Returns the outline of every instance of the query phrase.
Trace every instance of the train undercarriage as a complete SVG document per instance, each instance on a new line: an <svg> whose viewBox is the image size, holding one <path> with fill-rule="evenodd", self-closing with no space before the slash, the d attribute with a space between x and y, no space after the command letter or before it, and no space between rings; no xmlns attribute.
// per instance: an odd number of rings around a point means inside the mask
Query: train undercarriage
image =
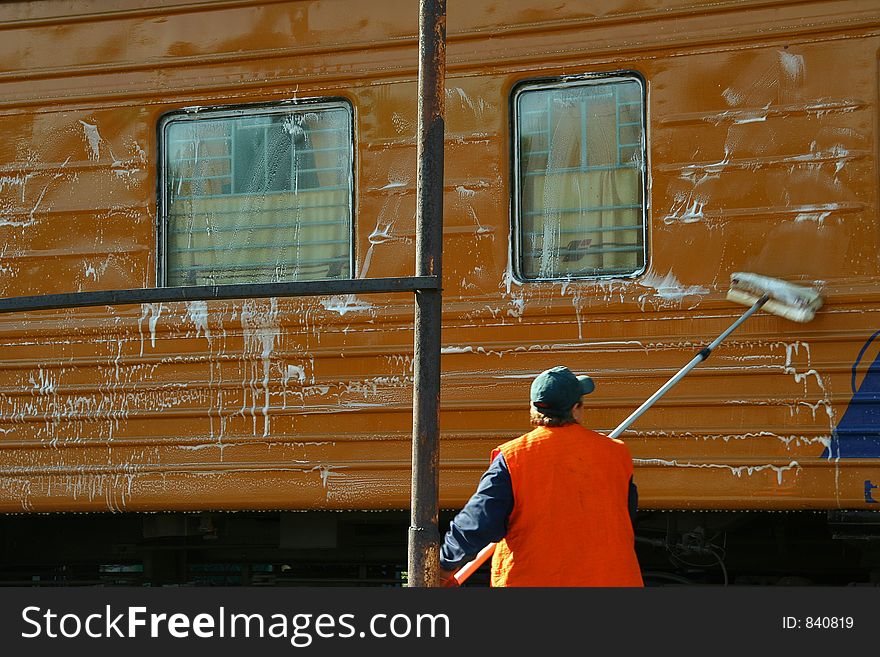
<svg viewBox="0 0 880 657"><path fill-rule="evenodd" d="M404 586L406 581L408 511L345 512L241 512L82 514L36 514L0 516L0 586ZM667 511L640 510L636 530L636 547L646 586L801 585L840 586L880 584L880 513L871 511L795 511L791 512ZM470 579L467 586L487 586L488 574L486 566ZM441 512L441 529L447 527L454 510Z"/></svg>

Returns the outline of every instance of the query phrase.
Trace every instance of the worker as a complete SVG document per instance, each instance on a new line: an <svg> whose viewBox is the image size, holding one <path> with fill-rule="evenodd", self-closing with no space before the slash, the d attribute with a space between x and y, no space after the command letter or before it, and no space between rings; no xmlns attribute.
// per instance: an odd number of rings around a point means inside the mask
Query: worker
<svg viewBox="0 0 880 657"><path fill-rule="evenodd" d="M641 574L635 552L633 524L637 505L637 489L632 479L633 462L626 444L581 426L584 410L581 397L594 391L594 382L587 376L577 376L566 367L558 366L538 374L530 389L532 431L497 447L474 495L452 521L440 551L441 585L455 586L454 572L491 542L498 542L492 561L491 586L512 586L643 586Z"/></svg>

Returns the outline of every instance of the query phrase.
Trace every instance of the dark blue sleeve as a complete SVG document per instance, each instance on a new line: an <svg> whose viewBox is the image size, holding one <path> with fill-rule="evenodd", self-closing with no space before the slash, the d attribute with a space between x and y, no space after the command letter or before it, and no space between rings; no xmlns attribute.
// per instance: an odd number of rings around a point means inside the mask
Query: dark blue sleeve
<svg viewBox="0 0 880 657"><path fill-rule="evenodd" d="M477 489L464 508L455 516L445 537L440 553L440 566L445 570L452 571L474 558L480 550L490 543L499 541L506 535L508 519L514 504L510 474L503 455L499 454L493 461L488 469L482 476Z"/></svg>

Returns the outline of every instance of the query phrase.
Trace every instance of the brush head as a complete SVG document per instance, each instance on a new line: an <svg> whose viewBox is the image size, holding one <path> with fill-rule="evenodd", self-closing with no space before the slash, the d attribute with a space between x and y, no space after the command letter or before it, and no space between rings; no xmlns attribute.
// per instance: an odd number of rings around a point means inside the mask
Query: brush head
<svg viewBox="0 0 880 657"><path fill-rule="evenodd" d="M813 288L791 283L777 279L746 272L731 273L731 285L726 299L746 305L752 305L765 295L769 298L762 308L769 312L796 322L807 322L813 319L817 310L822 306L822 295Z"/></svg>

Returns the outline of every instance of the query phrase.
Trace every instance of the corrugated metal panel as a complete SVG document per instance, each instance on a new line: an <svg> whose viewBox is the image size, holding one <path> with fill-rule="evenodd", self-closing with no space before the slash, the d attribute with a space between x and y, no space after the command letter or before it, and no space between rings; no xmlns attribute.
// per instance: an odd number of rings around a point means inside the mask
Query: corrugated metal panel
<svg viewBox="0 0 880 657"><path fill-rule="evenodd" d="M878 328L876 115L880 18L874 3L852 2L605 3L552 10L524 0L498 4L450 2L447 96L447 158L441 503L457 507L470 494L493 446L527 429L526 401L530 377L556 363L588 371L598 383L587 413L593 427L610 430L741 311L723 300L730 271L744 270L822 285L828 304L813 323L798 326L768 315L754 318L624 435L636 459L642 506L682 508L862 508L864 481L877 476L876 459L821 458L851 398L851 368L868 337ZM411 295L400 296L150 305L0 317L0 511L286 508L403 508L409 500L412 309ZM0 132L0 292L2 296L152 286L156 273L156 128L161 114L178 108L310 97L345 97L356 108L356 259L358 276L400 276L414 273L416 8L411 2L133 3L129 9L89 16L92 4L47 2L0 4ZM635 70L647 81L649 201L648 272L634 279L518 284L509 259L509 93L525 78Z"/></svg>

